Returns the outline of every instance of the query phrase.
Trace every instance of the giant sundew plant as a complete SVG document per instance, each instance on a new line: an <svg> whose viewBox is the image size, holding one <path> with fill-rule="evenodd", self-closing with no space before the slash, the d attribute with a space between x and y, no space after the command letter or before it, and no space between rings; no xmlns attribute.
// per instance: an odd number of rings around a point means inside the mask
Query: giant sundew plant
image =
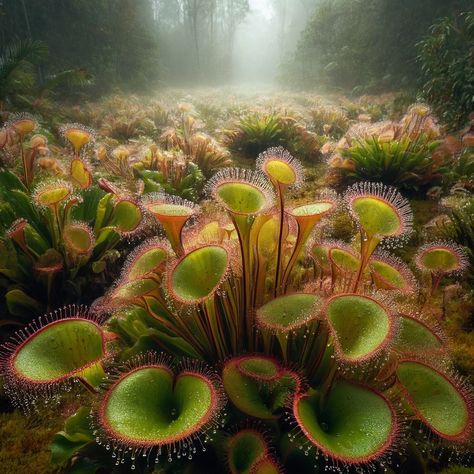
<svg viewBox="0 0 474 474"><path fill-rule="evenodd" d="M405 241L411 230L412 216L409 204L396 190L376 183L356 183L341 199L327 192L313 202L289 206L286 198L303 180L301 164L283 149L270 149L258 159L259 172L234 168L219 170L207 185L208 194L221 209L210 215L190 202L161 193L148 195L140 204L117 195L111 220L126 235L141 227L148 237L131 252L116 283L88 309L81 307L67 308L37 319L2 346L2 366L8 395L28 413L48 399L58 400L62 390L85 388L80 400L85 404L55 437L52 453L70 466L91 461L89 473L103 466L110 472L152 472L158 464L162 472L194 472L269 473L292 472L291 459L300 452L305 472L337 471L358 472L398 469L412 451L445 451L464 459L472 446L474 418L471 388L453 370L442 331L420 294L420 285L407 264L387 250ZM463 270L466 261L463 249L443 241L422 246L416 257L417 266L432 276L433 286L428 292L431 297L443 275ZM337 206L349 211L360 232L351 244L315 238L315 231ZM74 259L86 258L94 238L81 223L69 222L62 236ZM57 203L70 188L56 184L55 188L38 189L34 198L55 216ZM78 157L83 137L73 136L74 155ZM10 232L14 238L24 222Z"/></svg>

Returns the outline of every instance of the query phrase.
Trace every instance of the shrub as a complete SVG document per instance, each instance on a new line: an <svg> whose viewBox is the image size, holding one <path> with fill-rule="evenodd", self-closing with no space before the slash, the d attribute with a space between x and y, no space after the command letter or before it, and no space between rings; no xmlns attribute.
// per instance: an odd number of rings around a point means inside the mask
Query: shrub
<svg viewBox="0 0 474 474"><path fill-rule="evenodd" d="M450 130L460 129L468 120L468 116L474 109L474 11L461 14L458 18L443 18L432 26L430 34L418 44L419 53L418 60L421 65L424 81L421 92L425 100L432 105L437 114Z"/></svg>
<svg viewBox="0 0 474 474"><path fill-rule="evenodd" d="M335 171L335 176L341 178L378 180L384 183L398 186L404 188L418 189L427 185L432 185L441 179L441 170L447 161L445 154L434 155L441 142L437 140L439 136L439 130L426 107L419 105L414 105L399 123L391 122L383 122L371 125L356 125L347 134L344 140L339 143L329 161L330 169Z"/></svg>
<svg viewBox="0 0 474 474"><path fill-rule="evenodd" d="M253 113L241 119L235 127L225 131L225 141L231 151L248 157L257 155L270 147L283 146L292 152L307 160L314 159L318 154L320 146L320 140L316 134L307 130L304 126L298 123L296 119L288 115L276 114L265 114Z"/></svg>

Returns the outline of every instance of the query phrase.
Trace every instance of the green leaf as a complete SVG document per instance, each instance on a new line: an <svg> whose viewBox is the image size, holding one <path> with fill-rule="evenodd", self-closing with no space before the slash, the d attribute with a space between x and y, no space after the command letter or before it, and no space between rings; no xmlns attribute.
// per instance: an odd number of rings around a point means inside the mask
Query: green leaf
<svg viewBox="0 0 474 474"><path fill-rule="evenodd" d="M149 364L124 374L101 401L99 412L99 423L106 426L106 431L116 438L132 440L136 444L163 446L185 439L200 431L216 413L219 407L219 397L213 382L205 374L187 370L175 376L170 370L161 363Z"/></svg>
<svg viewBox="0 0 474 474"><path fill-rule="evenodd" d="M325 312L335 343L337 355L342 359L353 362L376 356L390 342L393 332L392 315L378 302L371 298L354 294L343 294L331 298L326 305Z"/></svg>
<svg viewBox="0 0 474 474"><path fill-rule="evenodd" d="M41 303L26 294L23 290L19 289L13 289L8 291L5 297L8 310L11 315L22 317L23 316L27 316L31 317L39 313L43 310Z"/></svg>
<svg viewBox="0 0 474 474"><path fill-rule="evenodd" d="M227 442L227 457L230 471L235 474L248 474L257 461L261 459L268 452L268 448L264 438L260 433L252 429L243 429L233 435Z"/></svg>
<svg viewBox="0 0 474 474"><path fill-rule="evenodd" d="M426 424L436 433L440 436L448 439L461 441L467 439L471 436L473 427L473 415L468 400L468 395L446 375L423 363L407 360L400 363L396 371L399 382L403 386L408 400L422 420Z"/></svg>
<svg viewBox="0 0 474 474"><path fill-rule="evenodd" d="M334 384L325 401L321 404L320 393L311 391L296 398L293 409L296 421L310 442L331 458L348 463L365 463L380 456L391 447L397 424L394 411L385 398L377 392L369 388L342 380L338 380Z"/></svg>
<svg viewBox="0 0 474 474"><path fill-rule="evenodd" d="M66 420L64 430L55 434L50 447L51 451L51 463L62 465L78 451L90 443L94 443L94 437L90 429L90 409L86 407L81 407L78 411Z"/></svg>
<svg viewBox="0 0 474 474"><path fill-rule="evenodd" d="M182 303L191 304L197 303L206 299L213 293L220 284L225 276L229 261L227 251L222 247L214 245L208 245L192 251L185 256L175 267L171 273L168 282L168 287L172 296Z"/></svg>
<svg viewBox="0 0 474 474"><path fill-rule="evenodd" d="M222 376L225 390L231 401L239 410L253 417L270 420L278 417L278 413L284 406L289 397L298 387L298 379L292 372L282 369L277 362L270 358L257 356L239 356L227 361L224 367Z"/></svg>

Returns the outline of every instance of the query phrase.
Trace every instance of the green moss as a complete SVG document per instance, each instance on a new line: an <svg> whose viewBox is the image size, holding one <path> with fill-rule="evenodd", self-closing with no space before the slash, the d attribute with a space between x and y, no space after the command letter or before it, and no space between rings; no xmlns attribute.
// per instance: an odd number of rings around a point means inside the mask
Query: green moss
<svg viewBox="0 0 474 474"><path fill-rule="evenodd" d="M0 437L1 441L0 456L0 469L3 474L18 474L18 472L40 474L53 474L61 472L58 468L50 465L49 461L50 455L49 444L54 433L62 428L63 415L55 413L51 410L40 414L32 418L27 418L19 412L5 413L0 414Z"/></svg>

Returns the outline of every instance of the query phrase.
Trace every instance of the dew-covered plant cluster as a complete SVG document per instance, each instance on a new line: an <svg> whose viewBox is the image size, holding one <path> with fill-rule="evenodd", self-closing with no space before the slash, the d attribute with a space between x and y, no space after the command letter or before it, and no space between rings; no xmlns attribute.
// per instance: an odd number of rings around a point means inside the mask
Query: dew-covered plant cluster
<svg viewBox="0 0 474 474"><path fill-rule="evenodd" d="M64 413L65 427L51 439L52 462L67 472L136 472L261 474L291 472L421 472L437 457L441 464L473 464L474 399L471 385L453 363L447 287L471 275L473 223L461 216L472 208L472 125L455 136L445 136L428 107L417 103L399 118L379 123L361 109L353 119L348 107L324 106L306 98L309 103L294 114L280 110L271 115L244 101L195 105L183 102L176 108L148 106L148 133L97 131L72 121L48 132L42 121L28 114L10 114L0 133L0 228L0 286L5 293L2 325L11 329L0 346L0 367L5 395L29 419L52 403ZM433 198L443 196L443 216L421 229L405 192L424 194L428 188ZM320 175L307 181L304 174L318 160ZM97 119L112 126L119 121L119 115Z"/></svg>

